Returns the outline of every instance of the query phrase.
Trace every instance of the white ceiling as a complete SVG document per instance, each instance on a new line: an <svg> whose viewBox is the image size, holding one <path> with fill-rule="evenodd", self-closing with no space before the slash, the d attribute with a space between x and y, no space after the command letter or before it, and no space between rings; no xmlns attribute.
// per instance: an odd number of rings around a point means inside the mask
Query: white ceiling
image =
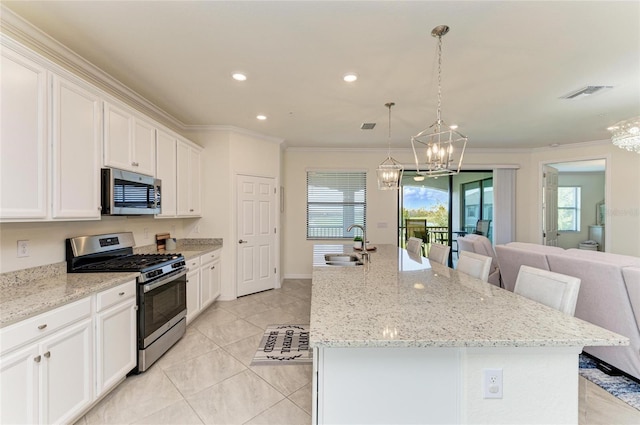
<svg viewBox="0 0 640 425"><path fill-rule="evenodd" d="M459 125L459 131L469 137L469 147L500 148L527 148L608 139L607 127L620 120L640 114L640 2L588 1L411 1L284 1L7 1L3 4L186 125L230 125L284 139L288 146L313 147L387 147L388 111L384 104L392 100L396 105L392 110L392 144L397 147L408 147L410 137L435 122L437 82L436 40L430 34L432 28L443 23L452 29L443 39L443 120ZM558 97L587 85L612 85L614 89L581 99L563 100ZM342 81L343 74L355 70L360 79L351 85ZM242 83L230 79L234 71L244 71L250 79ZM362 122L377 122L375 130L359 130ZM254 119L259 112L269 116L263 123Z"/></svg>

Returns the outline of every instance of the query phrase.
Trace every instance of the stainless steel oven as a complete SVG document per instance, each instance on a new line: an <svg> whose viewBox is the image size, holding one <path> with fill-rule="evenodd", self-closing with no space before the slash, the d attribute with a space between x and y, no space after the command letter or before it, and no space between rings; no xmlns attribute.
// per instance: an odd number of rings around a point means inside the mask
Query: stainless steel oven
<svg viewBox="0 0 640 425"><path fill-rule="evenodd" d="M181 338L186 329L186 279L187 269L185 268L161 278L138 286L138 372L143 372L176 342Z"/></svg>
<svg viewBox="0 0 640 425"><path fill-rule="evenodd" d="M137 330L138 364L133 373L144 372L184 335L186 328L186 275L188 271L184 257L180 254L167 253L133 254L135 242L131 231L101 235L74 237L66 240L67 269L68 273L110 272L139 272L137 279Z"/></svg>

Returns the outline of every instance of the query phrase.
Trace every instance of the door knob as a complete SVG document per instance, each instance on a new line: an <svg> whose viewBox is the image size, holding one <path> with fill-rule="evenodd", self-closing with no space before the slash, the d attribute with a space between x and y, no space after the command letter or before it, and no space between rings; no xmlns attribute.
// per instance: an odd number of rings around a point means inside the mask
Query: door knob
<svg viewBox="0 0 640 425"><path fill-rule="evenodd" d="M249 242L241 239L237 242L241 244L243 243L247 243Z"/></svg>

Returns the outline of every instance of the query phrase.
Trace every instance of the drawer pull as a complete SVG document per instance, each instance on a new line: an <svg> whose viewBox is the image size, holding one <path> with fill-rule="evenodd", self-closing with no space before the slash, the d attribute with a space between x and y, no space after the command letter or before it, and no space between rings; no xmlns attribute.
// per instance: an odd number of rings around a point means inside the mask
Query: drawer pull
<svg viewBox="0 0 640 425"><path fill-rule="evenodd" d="M41 330L45 329L47 326L47 324L42 324L38 326L38 329Z"/></svg>
<svg viewBox="0 0 640 425"><path fill-rule="evenodd" d="M211 270L215 269L215 266L213 266L212 265Z"/></svg>
<svg viewBox="0 0 640 425"><path fill-rule="evenodd" d="M126 293L125 292L121 292L117 295L122 296Z"/></svg>
<svg viewBox="0 0 640 425"><path fill-rule="evenodd" d="M41 361L41 356L39 355L35 357L34 356L34 361L38 363Z"/></svg>
<svg viewBox="0 0 640 425"><path fill-rule="evenodd" d="M44 353L44 357L46 358L50 358L51 354L50 351L46 351L48 352Z"/></svg>

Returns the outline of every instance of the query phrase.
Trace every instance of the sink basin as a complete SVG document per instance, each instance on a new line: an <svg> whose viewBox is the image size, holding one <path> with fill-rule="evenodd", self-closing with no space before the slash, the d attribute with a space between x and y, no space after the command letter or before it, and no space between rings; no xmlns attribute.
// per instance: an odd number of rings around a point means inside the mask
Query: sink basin
<svg viewBox="0 0 640 425"><path fill-rule="evenodd" d="M356 254L325 254L325 261L326 265L335 266L341 266L346 267L363 265L363 264Z"/></svg>

